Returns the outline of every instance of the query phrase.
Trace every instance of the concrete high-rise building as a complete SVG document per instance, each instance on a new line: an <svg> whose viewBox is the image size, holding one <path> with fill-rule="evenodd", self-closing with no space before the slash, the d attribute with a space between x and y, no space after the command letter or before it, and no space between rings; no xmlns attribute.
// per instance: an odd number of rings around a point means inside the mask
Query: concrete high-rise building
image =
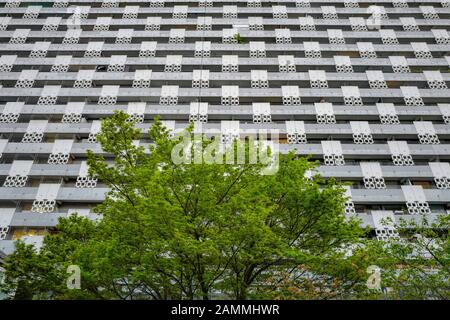
<svg viewBox="0 0 450 320"><path fill-rule="evenodd" d="M398 236L394 226L382 226L381 218L417 217L423 214L433 217L450 212L450 91L447 87L450 77L450 0L282 0L278 1L258 0L134 0L55 0L51 1L1 0L0 9L0 250L11 254L16 238L40 246L43 235L56 225L58 218L75 213L92 217L92 208L104 198L105 184L87 176L86 150L102 151L96 140L102 118L109 116L116 110L123 110L133 117L138 128L147 129L157 114L173 132L181 131L190 121L201 122L205 131L219 131L224 140L263 129L278 130L279 138L274 142L282 153L295 148L300 155L310 155L321 162L318 171L325 176L353 183L347 192L346 214L360 216L364 224L371 226L379 239Z"/></svg>

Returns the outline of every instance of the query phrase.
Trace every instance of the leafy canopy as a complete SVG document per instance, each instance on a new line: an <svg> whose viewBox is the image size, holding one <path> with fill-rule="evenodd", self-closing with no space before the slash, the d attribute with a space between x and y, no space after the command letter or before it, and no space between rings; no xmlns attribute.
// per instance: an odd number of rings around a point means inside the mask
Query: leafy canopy
<svg viewBox="0 0 450 320"><path fill-rule="evenodd" d="M360 241L364 234L357 221L344 216L344 188L332 178L326 181L318 175L308 178L305 174L317 165L292 153L279 157L279 169L271 175L262 175L265 164L233 163L182 163L172 161L173 151L181 142L181 138L172 138L160 120L156 120L145 137L121 111L111 117L102 121L102 128L97 138L108 157L88 152L89 173L108 185L110 190L105 196L105 201L95 208L102 218L96 221L76 216L61 219L54 233L47 235L40 252L35 252L21 244L6 262L6 288L11 291L24 291L23 297L62 299L67 298L110 299L209 299L217 297L240 299L267 297L271 282L283 273L293 277L298 275L300 269L318 277L345 279L349 291L365 277L363 263L355 270L355 261L350 261L346 249ZM81 270L81 290L66 289L66 270L69 265L78 265ZM153 142L147 147L137 145L132 142L143 137ZM202 146L209 147L215 141L204 140ZM246 141L244 147L248 158L250 142ZM223 160L226 154L218 152L214 155ZM191 126L184 134L194 136ZM238 149L238 144L234 143L231 148Z"/></svg>

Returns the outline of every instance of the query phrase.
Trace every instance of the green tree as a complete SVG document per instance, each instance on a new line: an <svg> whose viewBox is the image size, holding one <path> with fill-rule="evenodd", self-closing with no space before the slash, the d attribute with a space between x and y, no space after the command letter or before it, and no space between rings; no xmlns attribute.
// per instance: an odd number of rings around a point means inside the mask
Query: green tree
<svg viewBox="0 0 450 320"><path fill-rule="evenodd" d="M378 259L377 263L381 268L382 285L386 288L386 298L393 299L405 299L414 300L431 299L450 300L450 242L448 234L450 227L450 215L440 215L435 220L424 215L417 219L401 220L397 226L401 236L401 240L393 239L385 243L371 243L378 251L373 255Z"/></svg>
<svg viewBox="0 0 450 320"><path fill-rule="evenodd" d="M373 264L373 254L364 243L367 243L372 240L361 241L361 243L350 250L338 250L326 255L317 255L310 258L308 262L297 266L294 270L282 270L277 274L272 273L264 280L263 284L258 289L259 297L267 299L289 300L314 300L337 299L377 299L381 297L380 292L368 288L367 283L368 277L367 268Z"/></svg>
<svg viewBox="0 0 450 320"><path fill-rule="evenodd" d="M401 218L396 225L400 238L392 238L386 241L379 241L369 238L363 240L357 245L349 249L348 253L336 251L329 256L317 255L308 265L299 265L295 273L284 272L275 277L271 275L266 279L265 286L260 287L261 297L276 299L391 299L422 300L431 299L448 300L450 296L450 244L448 234L450 227L450 216L442 215L435 217L422 216ZM379 288L370 289L367 285L369 281L369 266L379 269ZM386 225L393 222L385 221Z"/></svg>
<svg viewBox="0 0 450 320"><path fill-rule="evenodd" d="M175 150L180 150L181 137L172 138L158 118L147 134L152 142L149 148L134 145L133 141L142 137L142 133L129 121L126 114L120 112L102 121L102 129L97 138L105 152L113 156L113 160L88 152L89 172L111 187L104 201L95 209L103 217L96 222L75 216L61 219L54 233L46 236L43 247L38 253L23 245L18 245L16 252L6 261L6 284L11 290L24 278L27 297L59 299L190 299L197 298L208 299L216 297L246 299L262 297L261 286L267 286L268 277L276 278L280 272L295 276L300 265L311 273L334 278L344 267L336 267L334 273L320 265L332 257L334 262L345 261L345 249L358 243L364 235L357 220L345 217L343 208L345 200L343 187L333 179L325 180L318 175L308 178L306 172L315 168L316 164L291 153L279 157L278 170L269 175L260 174L267 169L267 164L211 163L202 162L194 164L173 160ZM81 290L66 289L66 270L69 265L78 265L81 270ZM224 160L226 155L215 150L215 140L205 140L200 143L201 148L211 148L215 160ZM241 144L235 143L227 152L243 147L247 158L251 155L252 141ZM198 144L185 145L184 153L197 150ZM183 135L194 139L191 126Z"/></svg>

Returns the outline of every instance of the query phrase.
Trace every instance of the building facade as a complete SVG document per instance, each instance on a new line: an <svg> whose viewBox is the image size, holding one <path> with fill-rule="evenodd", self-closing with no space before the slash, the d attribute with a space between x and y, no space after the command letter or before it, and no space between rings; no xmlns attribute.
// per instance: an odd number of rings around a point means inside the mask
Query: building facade
<svg viewBox="0 0 450 320"><path fill-rule="evenodd" d="M272 142L283 153L293 149L300 155L310 155L321 163L318 171L323 175L352 183L347 190L346 214L359 216L379 239L398 236L394 226L381 225L384 217L414 219L424 214L432 218L450 212L450 91L447 86L450 80L450 0L282 0L278 1L258 0L134 0L55 0L51 1L3 0L0 6L0 250L10 254L17 239L40 246L44 234L55 226L59 217L76 213L92 217L92 208L104 198L107 186L87 175L86 150L103 153L96 139L101 119L120 109L132 116L138 127L146 131L158 114L169 129L177 133L194 120L207 133L218 132L224 141L247 134L257 134L263 130L275 130L279 137ZM144 146L152 142L145 138L137 143Z"/></svg>

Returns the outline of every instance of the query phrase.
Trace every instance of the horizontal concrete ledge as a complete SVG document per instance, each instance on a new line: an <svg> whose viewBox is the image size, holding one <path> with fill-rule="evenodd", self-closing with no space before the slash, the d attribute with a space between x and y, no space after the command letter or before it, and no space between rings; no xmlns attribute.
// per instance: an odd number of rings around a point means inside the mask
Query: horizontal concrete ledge
<svg viewBox="0 0 450 320"><path fill-rule="evenodd" d="M434 178L432 171L428 165L403 166L381 165L382 174L385 179L399 179L406 178L410 179L423 178L431 180ZM74 178L79 175L81 165L79 162L64 165L42 164L34 163L28 175L30 178L41 177L57 177L61 176ZM362 179L363 177L360 165L330 166L326 166L322 165L318 167L318 171L322 176L327 177ZM7 177L12 166L12 164L0 164L0 177Z"/></svg>
<svg viewBox="0 0 450 320"><path fill-rule="evenodd" d="M354 144L341 144L343 155L353 158L360 159L378 159L382 158L389 159L391 154L387 144L358 145ZM438 156L446 159L450 159L450 145L446 144L431 145L413 144L408 144L411 156L416 156L422 159L430 159ZM54 143L21 143L11 142L7 144L3 154L51 154ZM322 156L323 152L321 144L274 144L274 148L278 149L283 154L293 150L296 154L303 155L309 155ZM87 150L91 150L97 154L107 155L103 151L98 143L77 142L73 144L70 154L74 156L85 156ZM148 150L148 143L142 143L139 145Z"/></svg>
<svg viewBox="0 0 450 320"><path fill-rule="evenodd" d="M399 16L415 14L422 15L422 11L418 7L396 8L386 7L386 14ZM173 12L173 7L169 6L152 8L152 7L143 6L139 9L139 13L144 14L156 13L171 16ZM304 14L306 13L322 15L322 11L320 7L312 6L308 8L297 7L293 6L287 7L288 14ZM367 8L354 8L336 7L336 11L338 15L347 15L356 14L364 16L370 16L370 12L367 11ZM40 11L41 14L52 13L63 14L67 13L67 8L51 8L43 7ZM8 13L13 14L22 14L26 12L26 7L20 7L18 8L0 8L4 11L8 10ZM188 7L188 14L204 14L205 8L196 6ZM272 17L273 11L272 7L263 7L258 8L258 13ZM240 6L238 8L238 14L250 14L254 13L255 8ZM222 15L223 11L223 7L208 7L208 12L211 14L218 14ZM108 8L108 13L113 14L118 14L122 15L124 11L124 7L118 8ZM106 8L95 7L91 7L88 14L96 14L103 13ZM445 8L439 8L441 14L449 13L450 9L443 7ZM287 18L285 19L275 19L278 20L288 20ZM323 19L326 20L334 20L332 19Z"/></svg>
<svg viewBox="0 0 450 320"><path fill-rule="evenodd" d="M253 66L269 68L272 67L278 69L279 64L277 54L272 57L268 53L266 58L252 58L248 57L248 48L238 52L234 45L223 45L227 46L221 49L220 55L227 54L236 54L242 51L243 56L239 57L239 67ZM335 70L336 66L334 58L312 58L294 57L294 64L300 68L301 66L328 67ZM438 57L431 59L419 59L407 57L407 64L411 67L428 67L449 68L449 63L443 58ZM376 65L380 67L392 68L392 64L388 58L383 58L379 57L374 59L356 58L350 58L351 65L355 68L362 67L372 67ZM32 58L18 57L14 64L18 68L40 65L49 67L53 65L55 61L55 57L39 58ZM110 57L85 58L81 57L73 57L70 63L71 66L91 66L94 68L98 65L108 65L111 59ZM141 58L128 56L125 65L144 66L165 64L165 57L143 57ZM187 56L183 58L183 65L214 66L220 67L221 63L221 57L199 58ZM178 43L177 47L169 45L165 50L169 54L188 52L193 55L194 44L184 44L181 48ZM105 44L102 51L111 51L116 54L119 52L130 54L133 50L133 43L126 47L115 47L115 45ZM72 53L73 49L69 46L56 49L61 52ZM17 46L17 48L11 48L10 52L2 53L12 55L20 51L22 47ZM140 48L140 45L135 45L135 53L137 57ZM280 51L285 52L284 48L276 47ZM31 45L26 51L27 53L32 49ZM185 51L176 52L182 48ZM293 51L292 55L299 51ZM156 49L161 52L162 48ZM444 48L445 52L449 48ZM289 76L288 72L285 76ZM0 47L1 54L2 47Z"/></svg>
<svg viewBox="0 0 450 320"><path fill-rule="evenodd" d="M145 111L146 118L152 118L157 115L166 116L170 116L170 119L187 119L190 109L190 104L180 104L173 106L164 106L157 104L147 103ZM376 105L350 106L335 104L333 107L334 114L339 118L339 116L345 116L345 120L348 120L348 116L356 116L358 120L365 119L379 119L379 114ZM418 116L425 118L442 119L442 113L438 106L434 105L427 105L417 108L404 105L396 105L395 108L397 114L401 119L406 118L414 119ZM315 119L316 113L314 105L309 103L305 103L297 106L286 106L278 104L271 104L271 112L272 116L278 115L283 116L290 115L289 119L296 115L309 116ZM232 116L249 115L253 112L251 104L224 107L216 104L209 104L208 109L208 116ZM21 112L22 115L49 115L47 114L61 115L65 113L66 104L45 105L25 104ZM88 117L98 117L108 115L112 115L115 110L127 111L127 104L107 105L102 105L86 103L83 112L83 116ZM4 110L4 105L0 105L0 110Z"/></svg>
<svg viewBox="0 0 450 320"><path fill-rule="evenodd" d="M405 202L405 198L401 189L379 189L375 190L363 189L351 189L352 199L355 204L401 204ZM85 203L96 203L105 200L105 194L110 189L106 188L99 188L85 189L66 187L61 187L55 200L67 203L76 203L81 201ZM33 201L36 197L38 188L34 187L14 188L8 188L0 187L0 201ZM440 204L450 203L450 192L447 190L423 189L427 200L431 204L435 203Z"/></svg>
<svg viewBox="0 0 450 320"><path fill-rule="evenodd" d="M113 81L116 83L132 83L135 79L135 72L95 72L91 81ZM249 86L251 79L251 72L247 71L237 72L219 72L209 71L209 81L245 81ZM151 81L155 82L164 81L182 81L191 82L193 79L193 72L157 72L153 71L151 75ZM310 79L308 72L283 73L279 72L271 72L267 72L268 81L280 82L293 81L301 81L309 83ZM329 82L340 81L360 82L368 84L368 79L366 73L348 73L326 72L326 80ZM52 81L76 81L78 73L76 72L57 73L53 72L39 72L34 80L35 82ZM387 81L422 82L426 83L427 79L423 73L389 73L383 72L384 80ZM18 81L22 72L0 72L0 80L7 81ZM450 73L440 73L444 81L450 81ZM153 64L166 64L165 58L161 58L162 61L158 61ZM217 64L221 66L221 58L218 58ZM34 87L41 87L35 84Z"/></svg>
<svg viewBox="0 0 450 320"><path fill-rule="evenodd" d="M373 144L369 145L351 144L341 144L344 157L345 156L360 158L364 158L364 156L371 156L375 159L386 158L390 158L390 151L387 144ZM23 143L11 142L7 144L3 154L38 154L40 153L47 154L52 153L53 143ZM409 149L412 156L425 156L428 158L440 156L446 159L450 158L450 144L427 145L421 144L408 144ZM323 155L322 144L306 144L274 144L274 148L276 148L283 154L288 152L294 150L296 154L303 155ZM92 150L94 153L107 155L103 151L98 143L77 142L73 144L70 154L77 156L85 156L87 150ZM139 144L146 150L148 150L148 142Z"/></svg>
<svg viewBox="0 0 450 320"><path fill-rule="evenodd" d="M359 0L359 4L366 3L381 3L379 4L388 3L392 3L392 0ZM79 0L73 1L74 2L85 5L91 5L96 4L99 8L102 3L96 3L91 0ZM311 5L311 6L330 3L335 3L335 0L315 0ZM440 0L424 0L419 3L425 3L429 4L433 3L440 4ZM142 4L143 0L127 0L126 2L129 4ZM295 3L292 3L292 0L281 0L277 3L284 4L290 4L295 6ZM247 4L247 0L234 0L235 4L246 5ZM222 4L225 3L229 3L229 0L214 0L214 3ZM197 4L199 0L184 0L183 2L190 4L191 3ZM172 0L166 0L165 3L166 6L173 4L175 2ZM35 3L35 0L22 0L21 3ZM0 3L4 3L7 1L3 0Z"/></svg>
<svg viewBox="0 0 450 320"><path fill-rule="evenodd" d="M386 138L395 135L396 139L417 139L418 132L413 124L398 124L394 125L386 124L369 124L370 131L374 138ZM353 132L350 124L317 124L305 123L305 130L307 138L319 138L334 135L351 139ZM91 131L92 123L85 122L72 124L60 123L49 123L43 132L46 134L83 134L88 135ZM281 135L286 135L286 124L282 122L276 123L276 122L261 124L255 124L251 122L252 114L248 114L249 123L240 123L240 129L242 134L257 134L264 130L274 130L272 132L277 132ZM28 123L14 123L12 124L0 124L0 133L7 134L22 134L27 133ZM450 138L450 126L445 124L434 124L434 129L440 138ZM206 134L220 133L220 128L221 124L219 122L215 123L209 122L202 127ZM147 133L151 126L150 122L143 124L135 124L141 130L144 136L148 136ZM178 122L176 127L178 131L188 127L188 123L182 123Z"/></svg>
<svg viewBox="0 0 450 320"><path fill-rule="evenodd" d="M142 101L158 101L161 94L161 88L134 88L120 87L118 93L119 100L138 98ZM266 88L262 89L250 88L239 88L239 98L256 99L260 98L281 100L282 96L282 92L281 88ZM101 95L102 88L67 88L63 87L58 91L58 98L77 98L98 99ZM300 98L335 98L343 101L343 95L341 88L330 88L326 90L321 89L303 88L299 88L299 94ZM372 89L360 88L360 98L389 98L403 101L403 95L400 89ZM12 97L16 98L25 96L37 98L41 96L43 88L0 88L0 96L5 98ZM424 99L430 98L437 99L441 99L443 103L447 103L450 98L450 89L419 89L420 96ZM200 93L198 88L185 88L181 87L178 91L178 99L189 99L194 102ZM202 97L206 98L219 99L222 95L222 88L202 88Z"/></svg>

